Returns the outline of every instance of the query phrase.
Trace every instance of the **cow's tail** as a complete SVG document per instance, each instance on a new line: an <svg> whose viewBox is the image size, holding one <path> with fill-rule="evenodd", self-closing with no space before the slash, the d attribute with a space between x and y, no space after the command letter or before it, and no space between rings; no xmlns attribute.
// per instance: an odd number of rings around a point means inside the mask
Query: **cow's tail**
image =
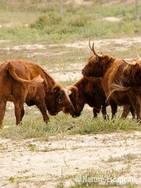
<svg viewBox="0 0 141 188"><path fill-rule="evenodd" d="M111 89L110 93L107 98L106 101L108 101L111 96L114 92L126 92L130 90L132 88L130 87L126 87L121 84L112 84L112 91Z"/></svg>
<svg viewBox="0 0 141 188"><path fill-rule="evenodd" d="M31 83L31 80L28 80L21 78L16 74L14 66L10 63L8 63L8 71L12 78L17 81L19 82L26 83Z"/></svg>

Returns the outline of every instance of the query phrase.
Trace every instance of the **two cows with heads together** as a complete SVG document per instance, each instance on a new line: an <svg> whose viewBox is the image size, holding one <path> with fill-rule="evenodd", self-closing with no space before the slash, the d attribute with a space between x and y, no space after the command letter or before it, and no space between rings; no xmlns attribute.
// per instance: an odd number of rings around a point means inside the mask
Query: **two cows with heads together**
<svg viewBox="0 0 141 188"><path fill-rule="evenodd" d="M129 112L131 112L133 118L141 119L141 96L140 92L141 78L141 59L139 58L130 62L120 59L114 58L108 55L100 55L96 53L94 47L94 43L91 45L89 42L89 46L93 54L89 59L82 71L83 77L75 83L66 89L58 83L40 66L29 61L21 60L11 60L0 64L0 127L3 128L3 121L5 113L7 100L13 102L14 106L16 121L16 125L20 124L24 115L24 102L29 106L35 105L40 111L42 115L43 119L46 123L50 120L48 114L53 115L57 115L61 110L65 113L69 113L73 117L80 116L81 112L86 104L93 108L94 117L97 117L97 114L101 111L104 119L109 118L105 108L109 105L111 106L112 118L114 117L117 111L117 106L123 106L123 112L121 116L122 118L126 118Z"/></svg>

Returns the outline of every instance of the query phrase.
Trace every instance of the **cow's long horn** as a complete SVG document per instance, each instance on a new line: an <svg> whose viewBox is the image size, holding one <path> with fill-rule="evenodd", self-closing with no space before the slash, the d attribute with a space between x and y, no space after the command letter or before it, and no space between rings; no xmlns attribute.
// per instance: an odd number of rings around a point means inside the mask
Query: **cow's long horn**
<svg viewBox="0 0 141 188"><path fill-rule="evenodd" d="M98 56L98 55L95 50L94 45L94 41L91 47L91 43L89 39L89 46L90 50L94 53L94 55Z"/></svg>
<svg viewBox="0 0 141 188"><path fill-rule="evenodd" d="M68 89L64 89L67 99L73 110L75 111L75 108L72 102L69 97L69 94L67 90Z"/></svg>
<svg viewBox="0 0 141 188"><path fill-rule="evenodd" d="M67 89L67 94L70 96L72 93L73 92L69 89Z"/></svg>

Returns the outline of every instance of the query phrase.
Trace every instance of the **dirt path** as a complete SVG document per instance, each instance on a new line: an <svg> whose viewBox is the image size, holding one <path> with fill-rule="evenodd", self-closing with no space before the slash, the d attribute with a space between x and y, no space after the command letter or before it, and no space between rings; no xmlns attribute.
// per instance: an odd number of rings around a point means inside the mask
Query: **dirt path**
<svg viewBox="0 0 141 188"><path fill-rule="evenodd" d="M102 176L104 172L113 171L111 170L122 171L122 176L120 173L119 177L115 177L115 179L118 183L124 181L122 180L133 183L141 184L141 132L132 132L130 133L117 133L109 134L87 135L82 136L78 135L74 136L69 136L59 139L55 137L50 137L49 141L25 140L15 141L7 139L0 139L0 187L6 188L41 187L55 187L57 183L59 183L62 178L65 182L66 187L71 183L74 175L79 175L90 169L95 172L100 171Z"/></svg>

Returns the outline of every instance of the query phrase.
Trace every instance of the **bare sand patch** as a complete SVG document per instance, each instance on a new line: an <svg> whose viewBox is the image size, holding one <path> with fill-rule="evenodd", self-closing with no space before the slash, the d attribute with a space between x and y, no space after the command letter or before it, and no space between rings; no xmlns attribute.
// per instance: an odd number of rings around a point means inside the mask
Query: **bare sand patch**
<svg viewBox="0 0 141 188"><path fill-rule="evenodd" d="M104 17L102 20L115 23L115 22L119 22L123 19L116 17L111 17L113 16L109 17Z"/></svg>
<svg viewBox="0 0 141 188"><path fill-rule="evenodd" d="M105 48L107 46L111 45L112 48L109 48L109 50L113 49L113 48L118 51L125 50L126 50L131 47L135 44L139 44L140 46L141 42L141 37L124 37L126 38L121 38L109 39L95 40L91 40L91 42L94 42L97 49ZM73 43L64 44L65 47L74 48L87 48L88 50L89 46L89 40L84 40L86 41L77 41ZM120 45L120 49L119 47L118 45Z"/></svg>
<svg viewBox="0 0 141 188"><path fill-rule="evenodd" d="M29 187L30 184L35 185L32 187L38 187L39 183L43 183L41 187L54 187L58 183L60 178L65 178L73 176L78 175L84 172L88 169L92 169L95 171L101 170L103 172L112 170L118 170L125 169L125 174L121 175L124 177L132 177L133 183L141 184L141 159L140 161L141 153L141 133L136 131L129 133L118 133L106 134L88 135L84 135L68 136L58 140L58 137L50 137L48 141L40 141L32 139L26 140L15 141L8 139L0 139L0 144L6 146L4 150L0 152L0 187L4 184L7 185L2 187L7 187L11 185L10 179L11 177L15 178L21 177L21 181L17 184L21 187ZM133 158L128 162L125 157L134 154L134 158ZM34 145L36 149L33 151L29 149L31 145Z"/></svg>

